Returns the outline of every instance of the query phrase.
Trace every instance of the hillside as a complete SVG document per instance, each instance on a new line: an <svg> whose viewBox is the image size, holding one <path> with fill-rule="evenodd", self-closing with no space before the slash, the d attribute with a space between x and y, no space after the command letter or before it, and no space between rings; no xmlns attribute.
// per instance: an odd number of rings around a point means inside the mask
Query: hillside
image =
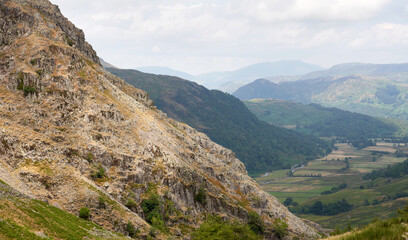
<svg viewBox="0 0 408 240"><path fill-rule="evenodd" d="M260 234L267 239L274 239L276 227L275 222L285 222L289 236L311 238L318 237L317 230L292 214L273 197L260 189L258 184L248 176L244 165L235 156L233 152L214 143L205 135L186 125L168 118L154 106L147 93L135 88L104 70L95 51L85 40L84 33L78 29L61 14L58 8L46 0L0 0L0 100L0 179L13 189L30 198L48 203L51 208L43 203L30 205L26 212L39 217L26 220L31 224L39 225L38 230L48 234L58 225L45 221L58 219L35 215L57 213L62 218L60 224L70 232L85 231L95 225L86 223L61 212L65 211L75 215L80 215L102 228L140 239L188 239L209 214L220 215L227 221L236 221L246 226L265 226ZM31 231L24 218L24 204L19 205L20 209L8 208L11 204L6 206L11 215L21 215L14 225L10 220L11 226L24 231ZM1 235L7 235L6 219L1 218L0 227ZM109 235L104 235L100 239L109 239Z"/></svg>
<svg viewBox="0 0 408 240"><path fill-rule="evenodd" d="M316 104L304 104L293 102L280 100L266 99L254 99L249 101L244 102L250 111L254 113L258 118L269 123L294 129L303 132L312 134L321 137L331 137L333 136L350 139L363 138L381 138L395 135L398 127L380 120L376 118L361 114L349 112L334 108L326 108Z"/></svg>
<svg viewBox="0 0 408 240"><path fill-rule="evenodd" d="M206 87L210 89L217 89L228 92L232 93L239 87L244 85L256 79L264 77L271 77L279 75L300 75L315 71L322 70L322 67L316 65L305 63L301 61L295 60L287 60L289 61L265 62L259 63L251 65L238 69L234 71L218 72L204 74L196 76L196 81Z"/></svg>
<svg viewBox="0 0 408 240"><path fill-rule="evenodd" d="M389 239L398 240L404 240L408 238L408 204L404 207L397 211L397 216L382 221L378 220L374 221L366 226L359 228L351 229L347 229L346 233L341 233L331 237L325 239L330 240L366 240L364 239L377 240Z"/></svg>
<svg viewBox="0 0 408 240"><path fill-rule="evenodd" d="M0 219L0 239L5 240L29 240L54 239L102 239L123 240L127 238L120 234L110 232L93 223L68 213L56 207L51 206L44 202L32 199L16 191L0 180Z"/></svg>
<svg viewBox="0 0 408 240"><path fill-rule="evenodd" d="M383 73L377 73L380 75L369 75L326 76L322 75L316 78L312 78L289 82L283 82L276 84L264 79L260 79L242 87L233 93L234 96L244 100L250 100L256 98L261 98L266 99L271 98L298 102L303 103L317 103L327 107L334 107L349 111L375 116L387 118L391 117L406 120L408 119L408 104L407 100L408 96L408 89L406 83L408 74L399 68L394 71L401 70L401 72ZM369 74L374 74L378 72L374 71ZM304 77L311 75L305 75Z"/></svg>
<svg viewBox="0 0 408 240"><path fill-rule="evenodd" d="M132 70L107 69L112 73L122 78L130 84L134 86L147 91L159 109L163 110L169 117L184 122L205 133L217 143L234 151L239 159L243 161L250 172L263 172L273 169L287 167L291 164L320 156L331 150L328 144L314 137L304 135L296 132L273 126L257 119L245 106L241 101L234 97L216 90L209 90L195 83L177 78L168 76L147 74Z"/></svg>

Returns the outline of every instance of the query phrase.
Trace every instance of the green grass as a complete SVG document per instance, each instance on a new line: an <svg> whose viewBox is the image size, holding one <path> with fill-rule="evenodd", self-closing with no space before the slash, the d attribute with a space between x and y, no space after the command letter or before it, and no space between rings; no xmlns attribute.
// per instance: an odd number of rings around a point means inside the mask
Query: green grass
<svg viewBox="0 0 408 240"><path fill-rule="evenodd" d="M33 240L44 240L44 238L38 236L34 233L29 231L26 227L21 226L15 223L14 221L6 219L7 220L1 220L0 223L0 233L1 239L8 240L24 240L28 239ZM45 238L48 239L50 238Z"/></svg>
<svg viewBox="0 0 408 240"><path fill-rule="evenodd" d="M300 204L307 202L311 197L318 196L318 194L317 193L313 194L309 192L267 192L274 196L282 203L283 203L286 198L291 197L297 202Z"/></svg>
<svg viewBox="0 0 408 240"><path fill-rule="evenodd" d="M339 236L330 238L330 239L343 240L364 240L368 239L373 240L383 240L387 239L398 240L406 240L408 237L408 205L406 205L403 210L398 212L398 216L389 219L383 220L375 220L370 224L360 229L355 229L352 231Z"/></svg>
<svg viewBox="0 0 408 240"><path fill-rule="evenodd" d="M268 173L267 173L265 177L265 174L260 175L257 179L259 179L259 181L265 181L272 180L274 179L287 177L286 173L287 175L288 170L279 170Z"/></svg>
<svg viewBox="0 0 408 240"><path fill-rule="evenodd" d="M383 192L381 193L386 194L390 195L393 194L397 192L401 192L408 191L408 176L405 177L397 180L388 184L382 184L381 186L377 187L378 191Z"/></svg>
<svg viewBox="0 0 408 240"><path fill-rule="evenodd" d="M304 218L319 223L322 227L326 228L331 229L338 227L343 229L350 223L353 227L366 225L370 223L376 219L386 219L392 217L394 217L397 210L402 208L406 204L406 200L399 199L394 201L390 203L386 203L378 205L374 205L359 207L348 212L341 213L337 215L331 216L321 216L309 214L298 214L299 217Z"/></svg>
<svg viewBox="0 0 408 240"><path fill-rule="evenodd" d="M97 240L108 239L126 239L120 235L105 230L91 222L79 218L58 208L49 205L44 202L30 199L22 197L17 193L6 185L0 183L0 187L2 190L0 197L0 239L10 240L41 239L93 239ZM40 233L48 238L41 238L35 233Z"/></svg>
<svg viewBox="0 0 408 240"><path fill-rule="evenodd" d="M359 226L370 223L375 218L383 219L392 216L395 212L397 208L402 206L400 199L394 200L389 200L397 193L408 191L408 176L398 179L377 179L372 182L369 180L363 180L364 173L370 172L374 169L385 168L390 164L402 162L407 158L398 158L391 154L376 155L377 161L372 163L372 156L371 151L355 149L349 145L341 144L337 144L339 150L328 156L327 159L338 158L343 159L347 156L354 156L350 161L351 170L343 171L339 170L345 167L344 161L327 161L315 160L310 162L302 169L297 171L294 175L308 173L328 175L317 178L313 177L285 177L282 179L275 179L284 175L286 171L272 172L266 177L263 176L255 179L260 183L262 189L274 196L282 203L289 197L292 197L294 201L298 202L300 206L305 205L311 205L318 201L325 203L329 203L338 201L344 198L355 207L351 211L332 216L301 215L301 217L317 222L327 228L333 228L337 226L346 227L349 221L354 226ZM331 189L340 185L342 183L346 183L348 188L326 195L321 195L321 192ZM374 200L381 201L384 197L387 201L378 205L373 205L365 206L366 198L371 205ZM392 149L392 145L383 145L373 148L387 148ZM359 188L363 185L363 189Z"/></svg>
<svg viewBox="0 0 408 240"><path fill-rule="evenodd" d="M359 206L363 205L365 199L372 200L382 195L382 193L375 189L346 189L338 192L332 193L333 194L322 195L315 199L310 200L308 203L313 203L317 200L319 200L325 203L335 202L344 198L345 199L350 203L355 206Z"/></svg>

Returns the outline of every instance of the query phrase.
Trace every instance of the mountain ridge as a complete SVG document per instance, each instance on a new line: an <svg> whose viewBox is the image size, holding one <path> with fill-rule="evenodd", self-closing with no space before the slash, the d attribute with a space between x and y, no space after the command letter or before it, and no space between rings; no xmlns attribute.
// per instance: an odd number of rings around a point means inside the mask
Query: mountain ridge
<svg viewBox="0 0 408 240"><path fill-rule="evenodd" d="M299 75L318 70L322 70L323 68L317 65L311 64L306 63L299 60L281 60L283 61L269 62L263 62L257 63L232 71L217 72L202 74L196 77L196 81L201 84L210 89L218 89L222 91L226 91L232 93L236 86L242 86L242 84L247 83L259 78L266 77L270 77L280 75Z"/></svg>
<svg viewBox="0 0 408 240"><path fill-rule="evenodd" d="M377 117L390 118L388 117L404 120L408 120L407 101L408 91L406 84L408 77L408 64L347 64L337 65L328 70L306 74L298 77L289 82L279 82L279 77L273 80L280 83L274 83L266 81L255 81L242 87L232 94L241 99L248 100L256 98L268 99L269 98L293 101L304 103L317 103L327 107L335 107L340 109L369 115Z"/></svg>
<svg viewBox="0 0 408 240"><path fill-rule="evenodd" d="M234 219L246 223L250 213L260 214L266 225L265 238L274 239L273 222L279 219L286 222L291 235L312 238L318 236L315 229L292 214L273 197L260 190L256 182L249 177L243 164L235 156L233 152L214 143L205 135L186 125L167 118L165 114L155 108L147 93L131 86L102 69L96 53L89 44L85 42L84 34L64 17L56 6L45 0L0 0L0 33L0 96L2 100L0 106L0 178L16 190L76 215L85 207L91 211L89 220L107 229L140 238L166 239L169 235L177 238L188 237L192 230L200 224L207 213L221 214L228 219ZM196 197L202 187L204 192L203 201L198 201ZM186 225L188 229L180 235L180 228ZM153 203L154 209L146 208L147 203Z"/></svg>

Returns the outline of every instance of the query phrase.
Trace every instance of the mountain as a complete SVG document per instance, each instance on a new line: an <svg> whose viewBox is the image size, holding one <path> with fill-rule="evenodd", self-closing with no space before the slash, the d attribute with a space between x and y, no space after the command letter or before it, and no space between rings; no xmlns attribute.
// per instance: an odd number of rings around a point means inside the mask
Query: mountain
<svg viewBox="0 0 408 240"><path fill-rule="evenodd" d="M118 68L109 63L105 61L101 58L99 58L101 65L105 68Z"/></svg>
<svg viewBox="0 0 408 240"><path fill-rule="evenodd" d="M306 74L299 79L309 79L321 77L332 76L346 76L353 75L376 76L393 76L397 77L402 75L407 76L408 74L408 63L392 64L380 64L358 63L346 63L342 64L338 64L326 70L313 72Z"/></svg>
<svg viewBox="0 0 408 240"><path fill-rule="evenodd" d="M146 92L135 88L104 70L100 64L97 54L85 40L84 33L78 29L61 14L58 7L45 0L0 0L0 175L1 183L33 200L18 203L18 199L2 200L0 211L4 214L0 221L0 235L10 239L41 239L50 237L70 239L110 239L115 237L103 229L117 232L139 239L188 239L201 223L212 224L205 217L211 214L222 216L225 221L235 221L235 225L248 232L258 229L265 239L275 239L277 224L287 232L289 238L315 238L319 236L316 229L292 214L273 197L260 189L258 184L248 176L244 165L235 156L233 152L211 141L208 137L185 124L174 121L156 109ZM89 224L65 214L60 211L65 211L89 220ZM64 237L59 235L64 230L68 235ZM0 198L5 196L4 191L0 191Z"/></svg>
<svg viewBox="0 0 408 240"><path fill-rule="evenodd" d="M174 77L168 76L147 74L133 70L108 69L111 73L122 78L130 84L148 92L159 109L163 110L169 117L184 122L205 133L213 140L223 146L231 149L236 153L238 158L244 162L250 173L261 172L284 167L324 154L330 150L330 146L320 139L271 125L257 119L240 100L228 94L223 93L217 90L209 90L193 82Z"/></svg>
<svg viewBox="0 0 408 240"><path fill-rule="evenodd" d="M190 74L172 69L167 67L155 66L148 66L144 67L140 67L136 68L136 70L147 73L162 75L166 75L173 76L185 79L192 81L194 81L196 77Z"/></svg>
<svg viewBox="0 0 408 240"><path fill-rule="evenodd" d="M331 84L339 84L347 80L347 78L342 78L334 80L330 77L326 77L328 78L306 80L302 81L284 82L277 84L265 79L259 79L238 89L238 90L233 93L233 95L243 100L249 100L257 98L266 99L270 98L277 99L293 101L304 103L308 103L312 102L312 97L321 93L328 89Z"/></svg>
<svg viewBox="0 0 408 240"><path fill-rule="evenodd" d="M237 88L244 85L256 79L266 77L271 77L279 75L300 75L308 73L314 71L322 70L323 68L319 66L306 63L296 60L289 61L265 62L255 64L239 69L235 71L225 72L221 72L209 73L197 76L197 82L201 84L210 89L218 89L224 91L230 92L234 92Z"/></svg>
<svg viewBox="0 0 408 240"><path fill-rule="evenodd" d="M268 99L269 98L293 101L304 103L317 103L327 107L334 107L349 111L375 116L387 118L396 118L404 120L408 120L408 90L406 86L408 79L408 64L385 64L381 65L371 64L345 64L332 67L330 70L311 73L301 76L296 81L288 82L273 83L265 79L259 79L238 89L232 94L240 99L247 100L258 98Z"/></svg>
<svg viewBox="0 0 408 240"><path fill-rule="evenodd" d="M277 125L290 127L299 131L312 134L321 137L330 137L334 136L348 139L369 138L379 138L392 136L397 132L397 127L392 124L385 122L373 117L357 113L354 113L334 108L326 108L317 104L304 104L280 100L266 99L254 99L249 101L245 101L246 106L261 120Z"/></svg>

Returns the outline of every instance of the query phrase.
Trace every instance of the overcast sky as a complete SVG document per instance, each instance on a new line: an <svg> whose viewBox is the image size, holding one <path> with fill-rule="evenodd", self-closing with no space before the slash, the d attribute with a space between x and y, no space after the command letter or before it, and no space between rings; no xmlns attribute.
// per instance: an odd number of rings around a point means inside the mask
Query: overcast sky
<svg viewBox="0 0 408 240"><path fill-rule="evenodd" d="M351 62L390 63L408 62L408 1L402 0L183 0L50 0L55 4L59 5L62 13L78 27L84 30L88 42L92 44L100 57L114 65L123 68L133 68L141 66L166 66L193 74L215 71L232 70L251 64L264 61L299 60L327 67L338 63Z"/></svg>

